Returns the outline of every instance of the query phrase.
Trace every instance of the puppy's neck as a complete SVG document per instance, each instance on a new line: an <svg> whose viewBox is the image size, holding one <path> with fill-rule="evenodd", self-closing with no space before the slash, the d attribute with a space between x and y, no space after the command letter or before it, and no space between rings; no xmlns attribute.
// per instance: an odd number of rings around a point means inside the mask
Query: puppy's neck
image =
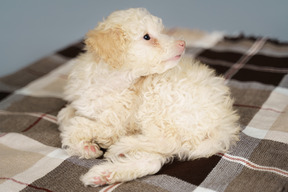
<svg viewBox="0 0 288 192"><path fill-rule="evenodd" d="M114 69L102 61L101 60L98 64L95 76L95 83L102 87L105 87L105 89L113 91L122 91L122 90L130 88L135 82L139 77L129 71Z"/></svg>

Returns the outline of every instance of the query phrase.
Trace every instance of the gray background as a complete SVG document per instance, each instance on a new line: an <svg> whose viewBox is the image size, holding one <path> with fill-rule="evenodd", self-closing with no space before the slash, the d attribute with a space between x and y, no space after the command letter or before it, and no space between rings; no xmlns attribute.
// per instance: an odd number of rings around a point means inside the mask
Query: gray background
<svg viewBox="0 0 288 192"><path fill-rule="evenodd" d="M82 38L87 31L95 27L98 22L115 10L131 8L132 7L145 7L153 14L162 18L166 27L181 27L211 31L221 31L231 34L237 34L242 32L248 35L263 36L267 36L278 39L282 41L288 41L288 0L244 0L240 1L230 0L140 0L39 0L0 0L0 76L11 73L46 55L48 55Z"/></svg>

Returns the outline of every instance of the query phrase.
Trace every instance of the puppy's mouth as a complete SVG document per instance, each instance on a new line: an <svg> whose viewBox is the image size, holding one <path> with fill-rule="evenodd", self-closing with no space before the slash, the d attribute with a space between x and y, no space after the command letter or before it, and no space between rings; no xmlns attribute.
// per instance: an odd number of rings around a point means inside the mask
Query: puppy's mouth
<svg viewBox="0 0 288 192"><path fill-rule="evenodd" d="M177 55L171 58L164 61L164 62L175 61L179 60L181 58L182 54L178 54L180 55Z"/></svg>
<svg viewBox="0 0 288 192"><path fill-rule="evenodd" d="M173 58L171 58L177 60L181 58L182 54L178 55L177 55Z"/></svg>

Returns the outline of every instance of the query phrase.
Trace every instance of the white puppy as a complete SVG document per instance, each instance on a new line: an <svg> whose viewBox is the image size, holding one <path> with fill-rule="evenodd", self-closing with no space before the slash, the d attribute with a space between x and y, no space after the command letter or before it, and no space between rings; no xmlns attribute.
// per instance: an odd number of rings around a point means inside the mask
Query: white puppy
<svg viewBox="0 0 288 192"><path fill-rule="evenodd" d="M185 42L180 40L176 40L164 34L161 19L151 15L144 9L129 9L129 10L113 12L108 18L87 34L86 43L86 52L76 59L76 63L69 77L65 92L65 98L69 103L58 115L63 146L70 155L76 155L82 158L97 158L103 154L101 148L108 149L104 156L108 160L93 167L81 179L85 185L96 186L118 182L123 182L158 172L163 164L171 160L175 157L181 160L189 160L204 157L208 157L218 152L225 152L238 139L239 127L237 123L238 117L232 109L233 102L230 97L230 92L222 77L216 77L214 71L202 64L189 58L184 58Z"/></svg>

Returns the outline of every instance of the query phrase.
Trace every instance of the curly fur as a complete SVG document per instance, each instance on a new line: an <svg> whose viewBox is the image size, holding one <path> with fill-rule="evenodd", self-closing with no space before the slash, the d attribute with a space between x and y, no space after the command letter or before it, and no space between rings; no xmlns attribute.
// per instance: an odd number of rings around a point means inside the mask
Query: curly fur
<svg viewBox="0 0 288 192"><path fill-rule="evenodd" d="M163 27L161 19L153 16L145 9L130 9L112 13L109 17L88 33L86 37L86 52L77 58L74 68L70 74L65 91L66 99L69 103L58 115L59 126L63 146L70 155L76 155L82 158L97 158L103 154L101 148L107 149L105 155L106 161L91 168L81 179L85 185L96 186L118 182L123 182L158 172L162 165L176 157L183 160L208 157L218 152L224 152L238 140L239 126L237 122L239 118L232 108L233 101L230 96L230 92L223 78L215 76L215 72L199 62L193 60L184 56L185 42L171 38L163 33ZM149 38L142 38L148 33Z"/></svg>

